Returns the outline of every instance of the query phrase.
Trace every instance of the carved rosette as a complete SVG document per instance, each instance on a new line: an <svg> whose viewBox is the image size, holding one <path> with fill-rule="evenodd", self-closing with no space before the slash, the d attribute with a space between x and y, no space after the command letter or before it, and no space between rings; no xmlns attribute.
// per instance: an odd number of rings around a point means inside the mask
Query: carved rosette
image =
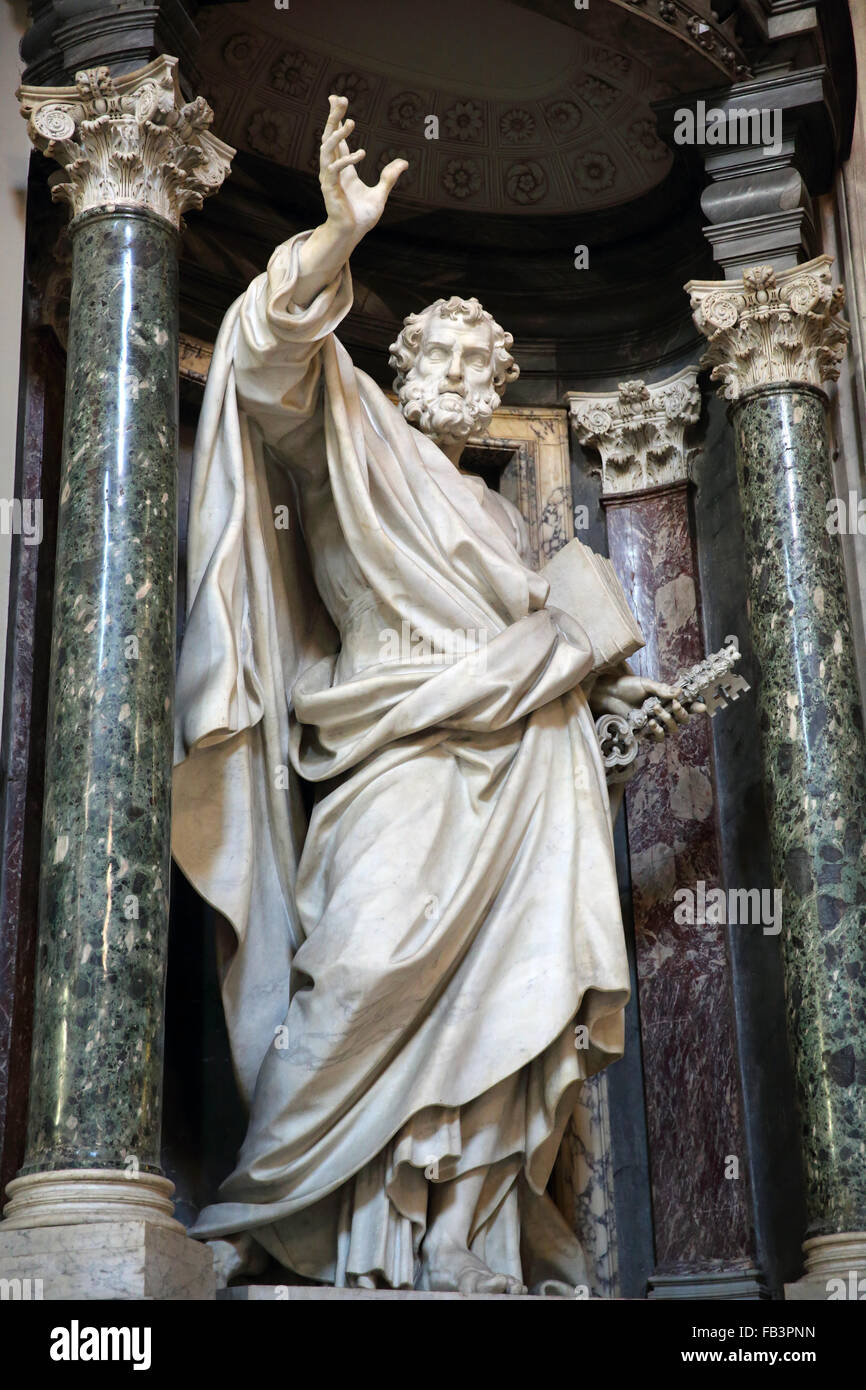
<svg viewBox="0 0 866 1390"><path fill-rule="evenodd" d="M749 389L776 384L798 383L820 387L824 381L838 379L840 362L846 350L850 326L840 315L844 302L844 287L831 285L830 267L833 258L824 254L800 266L777 272L772 266L755 266L745 271L741 281L690 281L684 288L690 293L694 322L710 344L701 365L712 368L711 378L722 383L718 393L733 402Z"/></svg>
<svg viewBox="0 0 866 1390"><path fill-rule="evenodd" d="M184 211L200 208L205 197L217 192L228 173L234 150L209 132L213 113L202 97L184 104L178 83L176 58L164 56L131 73L113 77L105 66L76 73L75 87L21 87L18 94L30 137L37 149L63 166L64 173L52 177L52 197L69 203L74 217L97 208L135 208L155 213L179 229Z"/></svg>
<svg viewBox="0 0 866 1390"><path fill-rule="evenodd" d="M687 479L697 450L686 445L686 431L698 420L700 412L700 393L696 382L697 366L688 366L671 378L649 385L639 380L620 383L616 392L598 393L568 392L567 396L571 417L581 445L593 448L600 453L603 496L622 493Z"/></svg>

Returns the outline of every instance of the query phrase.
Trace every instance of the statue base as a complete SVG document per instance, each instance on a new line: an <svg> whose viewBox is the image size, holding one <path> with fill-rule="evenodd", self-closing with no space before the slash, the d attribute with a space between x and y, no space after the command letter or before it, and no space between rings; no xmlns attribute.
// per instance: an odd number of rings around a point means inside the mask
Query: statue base
<svg viewBox="0 0 866 1390"><path fill-rule="evenodd" d="M488 1301L512 1303L517 1301L550 1302L569 1301L537 1295L467 1294L410 1290L373 1290L315 1285L279 1285L251 1284L219 1289L216 1294L217 1301L345 1301L349 1302L368 1301Z"/></svg>

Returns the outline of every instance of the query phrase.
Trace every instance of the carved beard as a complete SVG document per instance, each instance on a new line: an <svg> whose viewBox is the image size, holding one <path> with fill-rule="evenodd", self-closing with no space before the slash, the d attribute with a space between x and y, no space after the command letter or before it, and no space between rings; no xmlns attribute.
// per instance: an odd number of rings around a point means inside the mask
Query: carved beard
<svg viewBox="0 0 866 1390"><path fill-rule="evenodd" d="M435 440L445 443L461 441L487 426L501 399L492 387L481 391L467 389L463 397L442 394L439 380L418 380L412 368L398 391L399 405L407 421Z"/></svg>

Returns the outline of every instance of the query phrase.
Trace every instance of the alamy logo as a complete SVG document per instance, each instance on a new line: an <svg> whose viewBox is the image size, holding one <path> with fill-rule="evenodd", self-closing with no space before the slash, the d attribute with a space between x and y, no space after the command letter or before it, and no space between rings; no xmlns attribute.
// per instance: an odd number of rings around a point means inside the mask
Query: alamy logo
<svg viewBox="0 0 866 1390"><path fill-rule="evenodd" d="M150 1327L81 1327L78 1320L73 1319L69 1327L55 1327L51 1333L50 1358L56 1361L121 1361L132 1362L134 1370L148 1370L151 1365L151 1345L152 1333Z"/></svg>
<svg viewBox="0 0 866 1390"><path fill-rule="evenodd" d="M379 632L380 656L383 661L425 662L435 665L444 659L449 661L468 658L467 666L470 670L486 670L487 644L487 629L446 629L434 630L427 637L413 631L409 622L403 619L399 633L394 629L389 628Z"/></svg>
<svg viewBox="0 0 866 1390"><path fill-rule="evenodd" d="M849 1300L854 1301L866 1301L866 1277L859 1277L862 1271L849 1270L847 1280L840 1276L832 1277L826 1281L827 1301Z"/></svg>
<svg viewBox="0 0 866 1390"><path fill-rule="evenodd" d="M726 891L718 887L707 888L706 881L698 880L694 888L681 888L674 891L674 921L681 925L708 924L763 925L763 935L779 935L782 923L782 890L734 889Z"/></svg>
<svg viewBox="0 0 866 1390"><path fill-rule="evenodd" d="M829 534L866 535L866 502L854 490L849 490L847 499L835 497L826 502L826 528Z"/></svg>
<svg viewBox="0 0 866 1390"><path fill-rule="evenodd" d="M20 1301L43 1300L43 1280L39 1278L32 1279L28 1278L15 1278L9 1279L0 1277L0 1301Z"/></svg>
<svg viewBox="0 0 866 1390"><path fill-rule="evenodd" d="M32 499L0 498L0 535L21 535L25 545L40 544L43 533L43 505L41 499Z"/></svg>
<svg viewBox="0 0 866 1390"><path fill-rule="evenodd" d="M706 101L698 100L695 109L681 108L675 112L674 142L679 145L732 145L763 146L765 154L779 155L782 148L782 109L732 109L727 111L715 108L707 109Z"/></svg>

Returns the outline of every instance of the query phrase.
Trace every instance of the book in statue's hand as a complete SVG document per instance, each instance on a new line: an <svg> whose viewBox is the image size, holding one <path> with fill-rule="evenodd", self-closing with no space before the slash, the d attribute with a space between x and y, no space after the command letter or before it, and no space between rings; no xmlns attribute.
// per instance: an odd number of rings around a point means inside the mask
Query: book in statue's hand
<svg viewBox="0 0 866 1390"><path fill-rule="evenodd" d="M598 554L575 538L558 551L540 572L550 585L548 606L563 611L584 629L593 647L596 671L612 668L628 658L646 644L609 559Z"/></svg>

